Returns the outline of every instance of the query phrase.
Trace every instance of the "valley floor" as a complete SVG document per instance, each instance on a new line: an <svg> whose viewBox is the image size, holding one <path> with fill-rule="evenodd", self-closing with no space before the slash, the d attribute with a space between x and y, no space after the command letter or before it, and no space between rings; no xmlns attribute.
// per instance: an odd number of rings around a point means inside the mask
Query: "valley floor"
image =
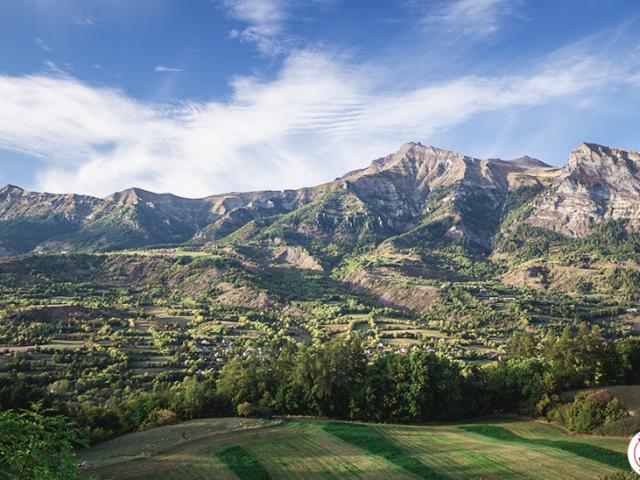
<svg viewBox="0 0 640 480"><path fill-rule="evenodd" d="M394 480L423 478L428 479L593 479L629 469L626 458L627 439L568 435L560 426L511 418L498 418L470 423L422 426L361 424L301 419L276 421L233 419L198 420L124 436L78 453L81 470L86 477L97 475L103 479L194 479L338 479L347 478Z"/></svg>

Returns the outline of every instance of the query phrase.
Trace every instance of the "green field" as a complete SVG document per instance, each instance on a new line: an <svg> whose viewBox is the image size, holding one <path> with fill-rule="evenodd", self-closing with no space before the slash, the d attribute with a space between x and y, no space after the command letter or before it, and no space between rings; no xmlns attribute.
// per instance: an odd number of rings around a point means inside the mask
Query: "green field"
<svg viewBox="0 0 640 480"><path fill-rule="evenodd" d="M509 418L463 424L418 426L358 424L311 420L268 421L264 420L216 419L202 420L131 434L80 452L81 470L86 477L97 475L103 479L242 479L328 479L349 478L372 479L549 479L592 479L626 469L626 439L568 435L560 426Z"/></svg>

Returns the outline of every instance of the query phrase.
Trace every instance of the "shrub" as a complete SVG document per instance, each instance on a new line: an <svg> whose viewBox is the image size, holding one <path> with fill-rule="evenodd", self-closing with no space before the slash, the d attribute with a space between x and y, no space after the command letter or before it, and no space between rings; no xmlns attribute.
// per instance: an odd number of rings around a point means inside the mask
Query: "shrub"
<svg viewBox="0 0 640 480"><path fill-rule="evenodd" d="M253 405L249 402L241 402L237 407L237 409L238 415L242 416L246 418L250 415L251 415L254 409Z"/></svg>
<svg viewBox="0 0 640 480"><path fill-rule="evenodd" d="M571 406L567 404L560 404L552 407L547 410L546 416L547 420L564 425L568 424L567 423L568 412Z"/></svg>
<svg viewBox="0 0 640 480"><path fill-rule="evenodd" d="M595 392L582 392L577 395L567 412L567 426L571 431L585 433L592 433L598 428L615 422L628 416L628 411L606 390L600 390Z"/></svg>
<svg viewBox="0 0 640 480"><path fill-rule="evenodd" d="M640 431L640 416L627 416L618 420L611 422L600 427L595 431L598 435L631 437Z"/></svg>
<svg viewBox="0 0 640 480"><path fill-rule="evenodd" d="M270 418L273 414L271 407L258 405L253 408L250 414L251 416L261 418Z"/></svg>
<svg viewBox="0 0 640 480"><path fill-rule="evenodd" d="M148 429L172 424L177 422L178 418L177 414L171 410L167 409L159 409L153 411L149 416L142 426L142 429Z"/></svg>
<svg viewBox="0 0 640 480"><path fill-rule="evenodd" d="M551 421L550 415L556 415L557 410L560 403L560 396L553 394L545 393L542 397L536 404L534 413L538 416L545 416Z"/></svg>

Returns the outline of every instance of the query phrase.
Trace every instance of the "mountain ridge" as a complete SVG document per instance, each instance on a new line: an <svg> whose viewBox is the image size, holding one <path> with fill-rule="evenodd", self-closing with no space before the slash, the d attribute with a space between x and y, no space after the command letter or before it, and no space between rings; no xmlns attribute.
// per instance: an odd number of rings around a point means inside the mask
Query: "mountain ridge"
<svg viewBox="0 0 640 480"><path fill-rule="evenodd" d="M594 225L611 218L627 219L631 228L640 228L640 153L584 142L573 150L566 165L554 167L527 155L512 160L480 159L416 142L408 142L395 153L373 160L367 167L349 172L333 181L302 189L233 192L192 199L166 193L156 193L135 187L100 198L87 195L30 192L11 184L0 188L0 247L5 254L136 247L160 244L192 243L201 245L237 237L243 241L299 245L314 244L326 247L333 242L351 243L353 247L378 243L391 237L426 228L436 222L446 222L444 238L488 252L492 250L504 219L516 208L525 205L530 210L522 222L572 238L584 237Z"/></svg>

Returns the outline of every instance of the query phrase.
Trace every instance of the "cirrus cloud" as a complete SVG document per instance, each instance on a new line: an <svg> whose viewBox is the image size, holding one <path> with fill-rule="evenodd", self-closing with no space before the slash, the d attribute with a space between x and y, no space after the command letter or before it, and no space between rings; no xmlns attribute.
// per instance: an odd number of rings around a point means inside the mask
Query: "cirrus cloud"
<svg viewBox="0 0 640 480"><path fill-rule="evenodd" d="M316 7L330 4L334 0L214 0L223 7L229 16L243 24L243 28L236 28L230 31L230 38L236 38L243 42L254 44L260 53L264 55L276 55L286 53L294 43L294 36L285 32L285 23L291 19L295 11L307 7Z"/></svg>
<svg viewBox="0 0 640 480"><path fill-rule="evenodd" d="M154 68L154 72L159 73L175 73L182 72L181 68L174 67L170 67L163 65L156 65Z"/></svg>
<svg viewBox="0 0 640 480"><path fill-rule="evenodd" d="M522 0L454 0L438 4L434 7L429 8L424 20L429 25L437 25L449 32L461 37L472 37L480 39L491 36L500 30L504 20L515 13L522 4Z"/></svg>
<svg viewBox="0 0 640 480"><path fill-rule="evenodd" d="M0 147L39 157L46 165L37 175L37 188L49 191L74 192L104 195L133 185L156 191L167 191L191 197L231 191L273 188L294 188L321 182L357 167L411 139L425 139L452 128L486 112L498 112L515 107L540 106L627 83L632 73L620 68L609 68L606 60L569 51L542 62L523 73L491 77L469 76L397 90L385 67L361 67L329 55L307 50L289 54L276 78L268 81L255 77L237 77L232 82L233 94L225 101L185 102L178 104L156 104L135 100L117 89L87 84L68 75L41 74L17 77L0 76L0 98L4 99L0 115Z"/></svg>

